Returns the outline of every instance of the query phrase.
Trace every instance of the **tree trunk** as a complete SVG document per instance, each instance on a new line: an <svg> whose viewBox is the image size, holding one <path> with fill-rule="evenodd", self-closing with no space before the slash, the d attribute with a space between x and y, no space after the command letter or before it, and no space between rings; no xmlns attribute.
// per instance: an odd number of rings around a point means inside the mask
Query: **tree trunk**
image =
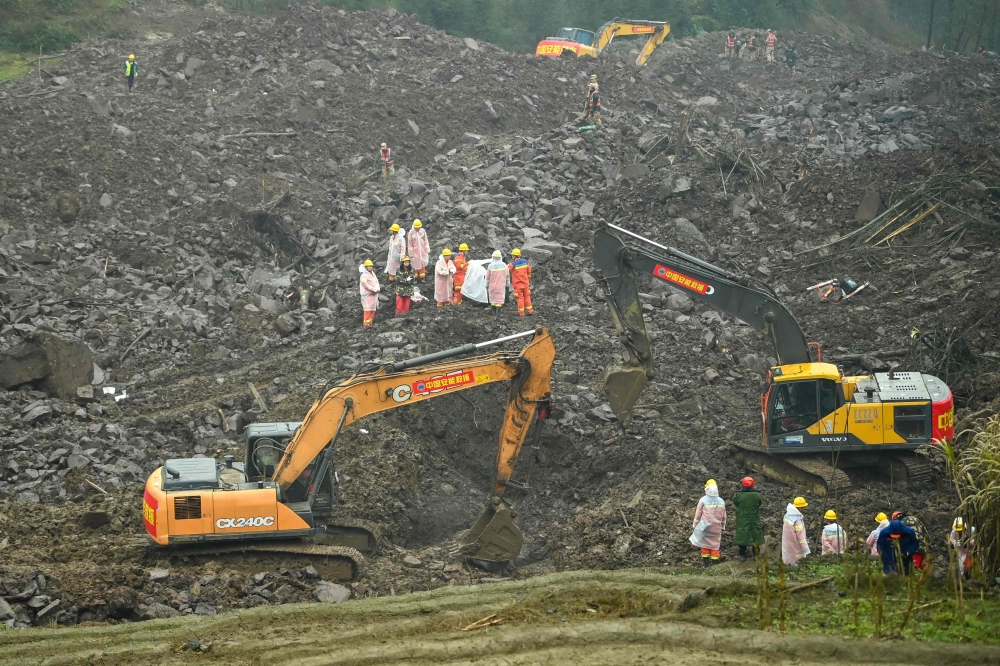
<svg viewBox="0 0 1000 666"><path fill-rule="evenodd" d="M961 28L953 46L953 51L958 52L960 44L962 43L962 39L966 30L970 11L968 7L967 7L963 15L963 18Z"/></svg>
<svg viewBox="0 0 1000 666"><path fill-rule="evenodd" d="M986 22L986 17L988 0L983 0L983 4L982 11L973 45L973 49L978 52L981 43L980 41L982 34L983 28Z"/></svg>
<svg viewBox="0 0 1000 666"><path fill-rule="evenodd" d="M927 41L926 48L930 49L932 44L933 28L934 21L935 17L935 0L931 0L930 5L930 16L928 22L928 26Z"/></svg>

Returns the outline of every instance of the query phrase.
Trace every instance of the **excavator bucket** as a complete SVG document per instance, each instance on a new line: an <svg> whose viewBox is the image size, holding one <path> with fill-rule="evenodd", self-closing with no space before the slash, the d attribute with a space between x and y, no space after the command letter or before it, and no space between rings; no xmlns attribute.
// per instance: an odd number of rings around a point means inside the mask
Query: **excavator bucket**
<svg viewBox="0 0 1000 666"><path fill-rule="evenodd" d="M511 507L501 500L497 506L488 506L473 526L457 537L460 553L469 558L486 562L510 562L520 553L523 543L523 534L516 522Z"/></svg>
<svg viewBox="0 0 1000 666"><path fill-rule="evenodd" d="M606 395L611 408L621 422L628 421L631 411L638 399L647 381L647 377L645 369L639 366L613 365L606 369L604 376L604 383Z"/></svg>

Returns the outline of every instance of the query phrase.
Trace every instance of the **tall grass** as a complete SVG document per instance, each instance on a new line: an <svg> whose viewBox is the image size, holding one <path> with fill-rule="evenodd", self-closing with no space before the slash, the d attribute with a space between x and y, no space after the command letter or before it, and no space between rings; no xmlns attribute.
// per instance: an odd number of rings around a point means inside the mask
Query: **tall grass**
<svg viewBox="0 0 1000 666"><path fill-rule="evenodd" d="M943 446L949 477L959 496L958 514L963 517L967 530L974 526L976 530L974 542L970 546L970 554L975 564L972 573L973 577L991 579L1000 573L1000 414L978 423L970 433L972 437L970 443L959 450L951 441Z"/></svg>

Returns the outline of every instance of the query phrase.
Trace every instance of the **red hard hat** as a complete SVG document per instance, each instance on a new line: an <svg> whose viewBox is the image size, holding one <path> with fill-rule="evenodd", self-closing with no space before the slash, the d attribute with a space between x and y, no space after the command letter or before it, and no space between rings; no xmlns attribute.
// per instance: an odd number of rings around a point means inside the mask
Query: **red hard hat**
<svg viewBox="0 0 1000 666"><path fill-rule="evenodd" d="M906 514L902 511L896 511L892 513L892 520L897 520L905 515Z"/></svg>
<svg viewBox="0 0 1000 666"><path fill-rule="evenodd" d="M754 486L754 481L752 477L747 476L741 480L741 484L745 487L749 488Z"/></svg>

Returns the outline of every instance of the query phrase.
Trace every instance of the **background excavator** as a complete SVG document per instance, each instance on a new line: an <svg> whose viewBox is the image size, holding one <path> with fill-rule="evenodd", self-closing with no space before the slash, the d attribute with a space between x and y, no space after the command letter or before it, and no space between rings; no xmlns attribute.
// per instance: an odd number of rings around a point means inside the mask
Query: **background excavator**
<svg viewBox="0 0 1000 666"><path fill-rule="evenodd" d="M517 504L504 496L509 488L524 494L528 485L512 480L513 470L530 427L535 423L534 449L540 441L542 423L551 411L551 369L556 351L548 330L542 328L485 342L471 344L391 364L355 376L326 392L310 409L301 423L255 423L247 428L246 455L242 464L227 455L222 463L213 458L170 459L147 478L144 499L144 521L147 532L158 545L180 547L183 554L212 554L236 551L273 552L317 556L342 563L342 578L354 577L363 554L376 548L375 532L362 525L325 524L332 513L337 476L333 463L335 440L345 426L365 416L495 382L511 380L504 420L500 431L492 491L488 506L473 526L457 537L459 552L479 563L506 563L519 554L524 538L515 520ZM505 351L466 357L477 350L528 337L532 340L520 353Z"/></svg>
<svg viewBox="0 0 1000 666"><path fill-rule="evenodd" d="M626 363L606 368L605 385L610 406L623 422L627 420L644 385L655 373L653 356L642 313L636 274L646 274L672 286L693 299L731 315L764 332L773 343L778 363L767 375L761 398L763 425L761 444L738 443L743 461L767 475L823 495L835 487L847 487L850 482L843 468L876 466L889 471L895 481L912 483L930 480L930 465L912 452L922 445L954 437L954 409L951 389L935 376L912 372L877 373L872 376L847 376L835 365L823 362L819 343L808 343L800 326L769 287L747 275L729 272L670 247L664 246L609 223L595 230L593 242L594 259L612 316L626 351ZM815 362L810 348L816 351Z"/></svg>
<svg viewBox="0 0 1000 666"><path fill-rule="evenodd" d="M670 32L670 24L665 22L623 19L616 18L602 25L597 32L576 28L562 28L555 37L548 37L538 43L535 56L558 57L568 55L597 57L612 41L617 36L644 36L648 37L636 61L636 66L643 66L655 50L664 40Z"/></svg>

